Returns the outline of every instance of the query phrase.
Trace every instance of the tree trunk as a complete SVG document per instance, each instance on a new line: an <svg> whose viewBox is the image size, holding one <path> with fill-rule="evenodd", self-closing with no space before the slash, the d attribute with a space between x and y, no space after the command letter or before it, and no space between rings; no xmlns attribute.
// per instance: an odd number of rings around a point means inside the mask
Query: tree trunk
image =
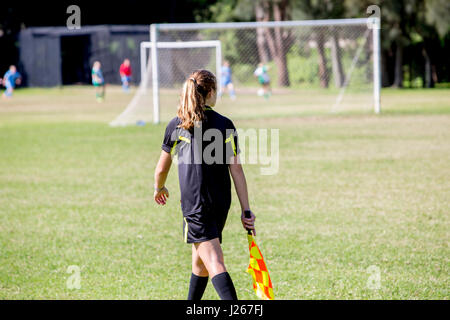
<svg viewBox="0 0 450 320"><path fill-rule="evenodd" d="M270 29L268 28L264 28L264 33L268 48L269 48L270 55L273 59L276 55L277 57L276 47L275 45L274 38Z"/></svg>
<svg viewBox="0 0 450 320"><path fill-rule="evenodd" d="M408 71L409 75L409 88L412 88L413 86L413 72L412 59L409 63L408 67L409 69L409 73Z"/></svg>
<svg viewBox="0 0 450 320"><path fill-rule="evenodd" d="M392 87L397 88L401 88L403 84L403 71L402 66L403 68L403 49L401 45L397 42L395 58L395 69L394 82L392 86Z"/></svg>
<svg viewBox="0 0 450 320"><path fill-rule="evenodd" d="M388 87L390 86L390 82L388 66L388 54L384 51L382 51L381 54L381 73L382 87Z"/></svg>
<svg viewBox="0 0 450 320"><path fill-rule="evenodd" d="M438 83L438 78L436 70L436 66L433 64L431 65L432 75L433 82L434 84Z"/></svg>
<svg viewBox="0 0 450 320"><path fill-rule="evenodd" d="M424 86L425 88L429 88L433 87L433 83L431 65L431 61L425 47L423 47L422 50L422 54L425 60L424 80Z"/></svg>
<svg viewBox="0 0 450 320"><path fill-rule="evenodd" d="M290 85L288 69L287 68L287 62L286 55L276 55L278 56L274 57L274 61L277 66L278 76L278 85L283 87L287 87Z"/></svg>
<svg viewBox="0 0 450 320"><path fill-rule="evenodd" d="M269 55L267 51L267 48L264 33L264 28L257 28L256 31L257 36L256 38L259 60L259 61L263 63L267 63L269 60ZM258 22L269 21L269 19L268 12L265 12L264 8L261 1L256 1L255 6L255 13L256 19Z"/></svg>
<svg viewBox="0 0 450 320"><path fill-rule="evenodd" d="M345 78L342 66L340 49L338 41L336 34L331 35L331 43L332 67L334 81L337 88L341 88L344 84Z"/></svg>
<svg viewBox="0 0 450 320"><path fill-rule="evenodd" d="M328 88L329 84L329 78L327 68L327 61L326 59L324 47L325 43L323 32L321 30L317 30L317 46L319 57L319 74L320 84L322 88Z"/></svg>
<svg viewBox="0 0 450 320"><path fill-rule="evenodd" d="M281 28L275 26L274 30L275 38L275 48L276 56L273 57L277 66L278 74L278 85L284 87L290 86L288 67L287 69L287 59L286 54L287 49L284 42ZM273 13L275 21L282 21L286 18L287 12L288 0L282 0L273 3Z"/></svg>
<svg viewBox="0 0 450 320"><path fill-rule="evenodd" d="M281 28L277 28L257 28L257 39L258 53L261 61L265 62L269 60L269 55L267 54L266 45L269 50L270 56L274 61L276 65L278 77L278 86L290 86L286 55L287 49L291 40L288 33L283 34ZM258 21L269 21L271 11L275 21L282 21L287 19L288 13L288 0L273 1L263 0L258 0L255 5L255 13ZM264 34L264 40L259 36Z"/></svg>

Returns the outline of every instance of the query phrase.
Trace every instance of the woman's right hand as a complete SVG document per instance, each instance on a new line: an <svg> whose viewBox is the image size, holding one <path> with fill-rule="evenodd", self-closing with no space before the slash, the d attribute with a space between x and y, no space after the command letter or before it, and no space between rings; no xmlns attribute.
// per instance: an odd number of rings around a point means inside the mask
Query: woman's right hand
<svg viewBox="0 0 450 320"><path fill-rule="evenodd" d="M241 220L244 229L252 231L253 235L256 236L255 221L256 217L252 211L250 211L250 218L246 218L245 215L244 211L242 211Z"/></svg>
<svg viewBox="0 0 450 320"><path fill-rule="evenodd" d="M165 205L169 196L169 193L167 188L165 187L160 188L162 189L155 189L154 194L154 199L157 204L161 205Z"/></svg>

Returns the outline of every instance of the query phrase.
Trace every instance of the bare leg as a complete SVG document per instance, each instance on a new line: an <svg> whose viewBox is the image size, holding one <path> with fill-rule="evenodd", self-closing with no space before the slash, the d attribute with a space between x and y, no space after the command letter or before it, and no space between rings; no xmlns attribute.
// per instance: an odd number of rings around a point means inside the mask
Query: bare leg
<svg viewBox="0 0 450 320"><path fill-rule="evenodd" d="M206 268L197 251L195 244L193 244L192 247L192 273L196 275L201 277L205 277L209 276L208 270Z"/></svg>
<svg viewBox="0 0 450 320"><path fill-rule="evenodd" d="M205 266L199 256L195 245L192 245L192 272L190 280L188 296L187 299L190 300L201 300L207 285L209 277L208 276L208 272Z"/></svg>
<svg viewBox="0 0 450 320"><path fill-rule="evenodd" d="M218 274L222 273L227 271L224 262L223 253L220 244L219 240L220 239L216 238L211 240L199 243L195 243L194 246L197 254L203 265L206 269L208 274L212 278ZM196 265L195 267L197 272L203 271L202 270L201 264L198 264L198 259L196 259ZM193 256L193 273L194 271L194 254Z"/></svg>
<svg viewBox="0 0 450 320"><path fill-rule="evenodd" d="M226 269L224 264L223 253L220 244L219 239L216 238L211 240L194 244L197 252L200 258L207 270L215 289L222 300L237 300L237 294L231 278Z"/></svg>

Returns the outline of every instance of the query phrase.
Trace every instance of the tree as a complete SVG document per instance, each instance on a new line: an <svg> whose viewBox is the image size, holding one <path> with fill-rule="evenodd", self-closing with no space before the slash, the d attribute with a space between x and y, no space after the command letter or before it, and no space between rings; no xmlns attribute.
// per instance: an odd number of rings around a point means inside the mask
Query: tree
<svg viewBox="0 0 450 320"><path fill-rule="evenodd" d="M337 34L333 31L331 38L331 48L332 64L332 68L335 84L336 87L341 88L344 84L345 79L345 75L343 70L341 58L341 52L340 47L338 42L338 38Z"/></svg>
<svg viewBox="0 0 450 320"><path fill-rule="evenodd" d="M278 77L278 86L289 86L290 84L286 56L290 41L291 36L289 30L282 30L279 26L272 29L266 28L257 28L257 43L260 60L264 62L268 60L268 56L266 50L266 44L269 49L270 55L273 59L277 67ZM255 14L257 22L263 22L270 21L271 17L276 21L290 20L290 8L288 0L259 0L255 2Z"/></svg>
<svg viewBox="0 0 450 320"><path fill-rule="evenodd" d="M394 1L386 0L346 0L345 5L347 12L347 16L361 16L361 13L365 13L368 6L374 4L380 7L381 14L382 52L383 86L391 85L392 87L399 88L403 86L404 48L408 46L411 42L410 33L410 28L414 21L414 16L418 3L424 0L398 0ZM389 61L393 56L393 72L391 72ZM394 75L389 77L390 72Z"/></svg>
<svg viewBox="0 0 450 320"><path fill-rule="evenodd" d="M257 21L262 22L273 21L282 21L291 19L291 0L221 0L210 7L211 17L211 21L218 22L229 21ZM287 50L292 42L291 36L289 30L278 28L257 28L256 33L256 44L258 52L258 60L264 63L269 62L272 58L275 63L278 75L278 86L289 86L290 84L286 56Z"/></svg>
<svg viewBox="0 0 450 320"><path fill-rule="evenodd" d="M381 56L382 82L383 86L403 87L405 66L408 66L410 81L416 73L422 75L424 86L431 88L436 81L449 81L448 71L450 66L447 54L450 43L450 1L446 0L289 0L218 0L207 8L214 14L207 14L209 21L264 21L294 19L292 20L367 17L366 8L373 4L378 5L381 10ZM313 30L318 48L318 70L321 87L328 87L332 72L336 87L342 85L345 75L342 67L338 33L328 38L327 28L314 28ZM265 62L272 60L276 63L279 74L279 81L281 85L289 85L289 79L285 61L287 51L293 38L287 30L272 30L268 31L264 28L258 28L255 44L259 54L253 58ZM326 42L331 44L331 62L326 53L324 46ZM192 1L207 2L207 0L189 0Z"/></svg>
<svg viewBox="0 0 450 320"><path fill-rule="evenodd" d="M383 25L387 25L390 31L386 34L393 40L395 47L395 56L394 79L392 87L397 88L403 87L403 58L404 48L409 44L410 40L407 30L407 21L410 16L412 9L414 0L406 2L405 0L391 1L382 2L382 9Z"/></svg>
<svg viewBox="0 0 450 320"><path fill-rule="evenodd" d="M445 35L450 31L450 22L448 18L450 15L450 4L448 1L438 0L425 0L420 3L420 9L417 13L417 21L414 30L421 36L423 43L421 52L424 59L424 87L428 88L433 87L438 80L435 63L433 63L432 54L433 42L437 42L438 38L444 39Z"/></svg>
<svg viewBox="0 0 450 320"><path fill-rule="evenodd" d="M450 22L449 18L450 14L450 2L447 0L425 0L425 19L428 24L435 27L441 39L443 39L450 30Z"/></svg>
<svg viewBox="0 0 450 320"><path fill-rule="evenodd" d="M382 19L382 25L386 26L389 31L385 33L389 40L392 40L396 47L395 56L395 69L393 87L402 87L403 79L403 57L405 48L417 42L415 39L420 38L421 46L421 53L423 60L423 82L425 87L432 87L437 79L435 68L432 61L432 43L434 43L438 33L443 38L448 32L450 28L450 23L448 19L450 12L450 5L448 1L436 0L398 0L396 1L380 1Z"/></svg>
<svg viewBox="0 0 450 320"><path fill-rule="evenodd" d="M344 2L340 0L305 0L301 1L295 2L295 11L296 9L301 19L322 19L343 18L345 11ZM319 58L318 64L320 83L321 87L326 88L329 86L329 73L327 65L328 64L325 52L326 32L326 28L320 27L314 28ZM334 74L335 83L337 87L341 87L344 83L345 75L342 66L340 50L338 42L338 35L334 32L330 39L332 46L332 70Z"/></svg>

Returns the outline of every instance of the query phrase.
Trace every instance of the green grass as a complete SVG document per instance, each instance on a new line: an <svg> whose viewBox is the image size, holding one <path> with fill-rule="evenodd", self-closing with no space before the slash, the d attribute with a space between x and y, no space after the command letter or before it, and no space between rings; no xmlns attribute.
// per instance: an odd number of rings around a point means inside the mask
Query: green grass
<svg viewBox="0 0 450 320"><path fill-rule="evenodd" d="M259 165L245 165L252 208L257 215L258 241L269 268L277 299L449 299L450 130L450 89L430 90L385 90L382 94L383 115L377 116L367 111L351 111L335 114L295 108L306 96L291 92L275 94L268 102L243 92L233 104L226 96L217 106L218 111L230 116L239 128L280 128L280 171L274 176L260 176ZM121 93L119 88L109 88L106 103L97 105L90 87L67 87L60 89L27 89L17 91L13 100L0 102L0 299L182 299L186 297L190 272L190 247L182 242L182 224L176 168L172 168L167 185L172 197L166 207L158 207L151 199L154 167L158 157L165 123L155 126L110 128L106 123L120 112L132 96ZM238 204L233 190L233 201L224 235L223 247L227 266L241 299L255 299L246 270L248 255L245 233L240 223ZM66 282L69 276L66 269L73 264L81 268L81 289L67 289ZM381 286L379 290L370 290L367 285L370 265L380 268ZM208 299L218 299L210 282L204 296ZM173 99L168 94L161 99Z"/></svg>

